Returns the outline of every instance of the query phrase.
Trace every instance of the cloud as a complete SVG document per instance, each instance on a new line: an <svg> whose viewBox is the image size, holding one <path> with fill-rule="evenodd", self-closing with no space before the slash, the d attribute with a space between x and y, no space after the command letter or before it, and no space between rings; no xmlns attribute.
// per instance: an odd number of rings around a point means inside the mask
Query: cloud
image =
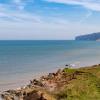
<svg viewBox="0 0 100 100"><path fill-rule="evenodd" d="M22 2L22 0L13 0L12 3L14 3L19 10L23 10L25 6L25 2Z"/></svg>
<svg viewBox="0 0 100 100"><path fill-rule="evenodd" d="M6 21L13 22L26 22L37 23L41 23L41 17L38 15L28 12L24 9L25 7L25 5L26 7L28 3L32 3L35 1L33 0L9 0L9 2L5 3L0 3L0 22Z"/></svg>
<svg viewBox="0 0 100 100"><path fill-rule="evenodd" d="M30 23L41 23L45 24L49 22L49 23L56 24L64 25L68 23L67 20L62 19L64 18L59 18L51 16L50 17L46 17L46 18L45 20L45 16L42 16L38 14L38 15L34 13L28 12L23 9L13 9L12 11L12 4L18 5L16 6L23 4L27 4L25 3L29 2L27 3L35 1L33 0L11 0L10 4L6 3L8 4L0 4L0 22L6 22L7 21L12 23L13 22L24 23L22 22L27 23L25 22ZM22 5L24 6L26 5ZM18 8L20 7L16 7ZM49 21L50 19L50 23Z"/></svg>
<svg viewBox="0 0 100 100"><path fill-rule="evenodd" d="M85 21L91 16L92 16L93 12L89 10L87 14L83 16L84 17L80 20L79 21L78 23L80 24Z"/></svg>
<svg viewBox="0 0 100 100"><path fill-rule="evenodd" d="M100 0L45 0L45 1L58 3L67 4L74 5L78 5L91 10L96 11L100 11Z"/></svg>
<svg viewBox="0 0 100 100"><path fill-rule="evenodd" d="M78 24L84 22L86 19L92 15L92 11L90 10L98 9L97 7L99 7L99 3L97 4L97 2L93 3L95 1L91 2L88 0L87 1L83 0L45 0L45 1L61 3L75 5L79 5L84 7L87 8L87 12L79 22L79 23L69 20L69 21L61 15L59 15L61 11L59 11L59 12L56 16L50 15L52 16L38 15L34 13L36 12L31 13L30 10L28 13L25 9L25 7L27 7L30 5L27 3L32 3L35 1L33 0L8 0L11 2L7 3L3 4L4 3L0 3L0 39L73 39L71 38L75 36L75 34L86 33L95 31L99 31L99 25L97 26L94 24L92 25L88 23ZM48 12L50 10L52 10L47 8ZM37 10L41 10L43 9L39 9ZM93 6L95 6L96 4L96 7ZM99 12L100 9L98 10ZM57 10L59 10L58 8ZM48 5L47 6L48 8Z"/></svg>
<svg viewBox="0 0 100 100"><path fill-rule="evenodd" d="M14 11L11 10L12 6L9 4L0 4L0 22L6 21L13 22L26 22L39 23L41 22L41 19L39 15L34 15L36 14L29 13L24 10L12 10ZM14 3L16 1L16 3L21 3L21 0L17 0L13 0Z"/></svg>
<svg viewBox="0 0 100 100"><path fill-rule="evenodd" d="M16 22L27 22L36 23L40 23L41 22L40 17L36 15L32 15L28 13L24 14L26 13L15 12L17 13L2 13L1 11L0 15L1 21L5 20L3 21Z"/></svg>
<svg viewBox="0 0 100 100"><path fill-rule="evenodd" d="M30 3L34 3L35 0L3 0L8 2L0 2L0 4L4 4L7 5L7 4L12 7L14 7L18 10L24 10L25 7ZM13 10L13 9L12 8L12 10Z"/></svg>
<svg viewBox="0 0 100 100"><path fill-rule="evenodd" d="M11 4L15 6L17 6L15 7L19 10L24 10L25 6L29 3L35 1L33 0L11 0Z"/></svg>

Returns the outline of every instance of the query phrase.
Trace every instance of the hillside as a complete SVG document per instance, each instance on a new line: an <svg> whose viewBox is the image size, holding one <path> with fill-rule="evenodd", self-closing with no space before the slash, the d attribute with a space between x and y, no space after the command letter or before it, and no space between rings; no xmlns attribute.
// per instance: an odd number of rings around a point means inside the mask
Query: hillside
<svg viewBox="0 0 100 100"><path fill-rule="evenodd" d="M100 40L100 32L96 33L88 34L84 35L78 36L74 39L77 40L86 40L95 41Z"/></svg>
<svg viewBox="0 0 100 100"><path fill-rule="evenodd" d="M100 100L100 63L99 65L95 65L90 67L79 68L77 69L65 68L54 73L49 73L49 75L45 76L43 76L38 80L35 79L29 82L31 83L25 87L21 88L17 90L10 90L6 91L1 95L4 100L38 100Z"/></svg>

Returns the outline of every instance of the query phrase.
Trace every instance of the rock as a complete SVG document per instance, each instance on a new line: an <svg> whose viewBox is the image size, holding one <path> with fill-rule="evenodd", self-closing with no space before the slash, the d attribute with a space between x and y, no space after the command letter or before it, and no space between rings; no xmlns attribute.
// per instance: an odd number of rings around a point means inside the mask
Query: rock
<svg viewBox="0 0 100 100"><path fill-rule="evenodd" d="M33 84L38 86L43 87L43 86L42 82L39 81L35 79L33 80Z"/></svg>
<svg viewBox="0 0 100 100"><path fill-rule="evenodd" d="M4 97L4 100L56 100L54 99L48 99L48 97L50 97L50 94L49 95L49 96L48 96L47 92L50 93L51 93L58 90L57 88L61 88L63 84L64 85L69 83L67 82L70 81L76 77L74 76L78 74L78 72L76 73L70 73L72 74L68 76L63 70L59 69L56 73L50 73L46 76L42 76L41 78L37 80L37 79L30 80L30 84L24 87L14 90L9 90L5 92L2 96L3 99ZM45 96L46 94L47 96Z"/></svg>

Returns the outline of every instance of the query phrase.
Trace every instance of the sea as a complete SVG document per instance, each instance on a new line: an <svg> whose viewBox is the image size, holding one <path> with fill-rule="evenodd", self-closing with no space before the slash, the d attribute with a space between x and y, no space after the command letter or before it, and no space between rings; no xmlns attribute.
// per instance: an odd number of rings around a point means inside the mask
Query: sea
<svg viewBox="0 0 100 100"><path fill-rule="evenodd" d="M0 92L5 91L9 89L13 89L17 88L22 87L29 83L29 80L40 77L41 75L45 75L50 72L54 72L58 69L60 68L64 68L66 64L75 65L71 67L77 68L80 67L89 66L100 63L100 42L94 41L84 41L66 40L1 40L0 43Z"/></svg>

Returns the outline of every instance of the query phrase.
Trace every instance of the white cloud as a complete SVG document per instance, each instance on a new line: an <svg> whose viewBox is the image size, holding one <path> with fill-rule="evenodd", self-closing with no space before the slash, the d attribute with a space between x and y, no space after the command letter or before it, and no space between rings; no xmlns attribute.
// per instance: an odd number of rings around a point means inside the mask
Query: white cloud
<svg viewBox="0 0 100 100"><path fill-rule="evenodd" d="M13 1L11 5L4 4L0 4L0 39L70 39L79 33L79 34L82 33L90 32L99 31L99 24L98 26L94 25L83 25L85 24L80 25L79 23L72 22L68 22L68 21L60 17L50 17L45 19L45 15L43 19L42 16L37 15L28 13L25 10L24 12L24 8L19 8L21 6L25 7L25 4L28 2L34 1L32 0L11 0ZM80 5L85 7L86 8L93 9L94 3L90 8L90 3L86 5L83 5L85 1L81 0L47 0L49 1L63 3L67 4ZM82 17L84 18L79 21L82 22L88 18L92 14L90 10L85 16ZM12 4L15 4L18 8L19 10L9 10ZM94 8L97 9L97 6ZM98 3L94 4L97 5L97 4ZM50 20L47 20L48 19Z"/></svg>
<svg viewBox="0 0 100 100"><path fill-rule="evenodd" d="M45 1L59 3L66 4L75 5L79 5L91 10L96 11L100 11L100 0L45 0Z"/></svg>
<svg viewBox="0 0 100 100"><path fill-rule="evenodd" d="M26 3L21 0L12 0L11 4L12 2L15 6L16 4L16 6L18 9L19 10L23 10L25 6Z"/></svg>
<svg viewBox="0 0 100 100"><path fill-rule="evenodd" d="M17 10L12 11L8 10L10 9L10 5L4 4L0 4L0 22L5 21L7 21L12 22L10 21L14 22L12 21L17 22L29 22L27 21L34 23L40 23L41 21L41 20L40 16L23 11L25 10L21 11L17 11Z"/></svg>
<svg viewBox="0 0 100 100"><path fill-rule="evenodd" d="M24 10L25 6L29 3L33 3L35 1L33 0L11 0L10 4L11 3L13 5L15 5L18 10Z"/></svg>
<svg viewBox="0 0 100 100"><path fill-rule="evenodd" d="M78 23L80 24L85 21L91 16L92 16L93 12L89 10L87 14L84 15L82 19L80 19Z"/></svg>

